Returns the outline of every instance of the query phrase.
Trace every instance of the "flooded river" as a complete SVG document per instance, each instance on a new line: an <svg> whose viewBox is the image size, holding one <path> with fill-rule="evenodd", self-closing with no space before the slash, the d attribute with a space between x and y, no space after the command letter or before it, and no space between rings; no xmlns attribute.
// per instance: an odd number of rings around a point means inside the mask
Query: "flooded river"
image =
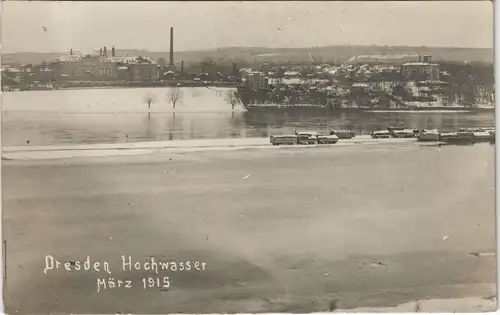
<svg viewBox="0 0 500 315"><path fill-rule="evenodd" d="M265 150L250 149L156 154L77 159L2 161L2 200L7 267L4 294L7 313L29 314L80 313L160 314L171 313L301 313L330 310L333 302L341 308L387 306L433 298L488 297L496 294L495 229L495 146L485 142L468 146L393 145L387 142L376 145L347 145L276 148ZM234 113L224 99L225 89L186 88L174 114L165 97L169 89L106 89L3 93L2 133L4 146L24 146L217 138L250 138L310 129L349 128L361 134L392 125L450 130L463 126L492 126L494 113L334 112L329 117L270 113L248 113L237 107ZM201 261L209 266L203 271L172 271L156 274L147 269L123 271L121 254L141 262L154 257L156 261ZM88 255L93 262L109 262L112 274L58 269L44 273L47 254L62 262L84 261ZM159 277L170 277L170 290L146 287L144 280ZM96 288L103 279L128 280L131 287ZM149 113L144 97L149 93L157 98ZM436 313L446 309L436 303Z"/></svg>
<svg viewBox="0 0 500 315"><path fill-rule="evenodd" d="M286 134L298 130L315 130L323 132L331 128L345 128L354 130L358 134L366 134L376 129L399 125L411 128L438 128L444 131L453 130L463 126L494 126L494 113L438 112L334 112L322 114L249 113L238 104L233 110L224 98L229 88L200 87L202 88L181 88L182 96L174 111L168 100L169 88L101 89L13 92L2 93L2 142L4 146L80 144L190 139L266 137L272 134ZM154 100L149 109L145 99L151 95Z"/></svg>

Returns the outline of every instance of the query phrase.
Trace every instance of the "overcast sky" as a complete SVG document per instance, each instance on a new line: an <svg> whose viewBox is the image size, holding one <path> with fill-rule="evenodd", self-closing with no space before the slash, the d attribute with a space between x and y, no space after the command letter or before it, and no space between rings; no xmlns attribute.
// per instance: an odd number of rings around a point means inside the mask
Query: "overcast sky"
<svg viewBox="0 0 500 315"><path fill-rule="evenodd" d="M143 49L151 51L169 51L169 26L175 26L175 50L198 50L232 46L300 47L339 45L396 45L470 47L493 48L493 5L490 1L478 2L338 2L100 2L45 2L7 1L2 3L2 47L5 52L58 52L70 50L90 51L99 47L116 45L117 49Z"/></svg>

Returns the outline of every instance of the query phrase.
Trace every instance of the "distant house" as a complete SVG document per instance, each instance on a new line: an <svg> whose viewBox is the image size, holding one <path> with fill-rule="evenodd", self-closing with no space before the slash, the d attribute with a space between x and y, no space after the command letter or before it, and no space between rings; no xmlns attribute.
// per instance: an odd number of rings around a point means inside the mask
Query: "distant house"
<svg viewBox="0 0 500 315"><path fill-rule="evenodd" d="M301 72L297 71L285 71L284 76L288 78L294 78L299 77L301 76Z"/></svg>
<svg viewBox="0 0 500 315"><path fill-rule="evenodd" d="M33 71L35 72L30 73L27 80L31 82L35 81L40 82L47 82L52 81L56 78L54 78L54 74L52 70L47 68L43 68L38 71Z"/></svg>
<svg viewBox="0 0 500 315"><path fill-rule="evenodd" d="M19 75L18 74L22 73L21 69L17 68L10 67L8 68L4 68L3 71L6 75L13 74Z"/></svg>
<svg viewBox="0 0 500 315"><path fill-rule="evenodd" d="M164 71L162 79L167 80L171 80L175 79L176 75L177 74L173 71L170 70L165 72Z"/></svg>
<svg viewBox="0 0 500 315"><path fill-rule="evenodd" d="M278 85L282 83L282 78L272 77L270 78L268 78L268 84L272 86Z"/></svg>
<svg viewBox="0 0 500 315"><path fill-rule="evenodd" d="M22 77L24 76L20 69L11 67L8 67L4 66L1 71L2 83L3 86L16 85L22 82Z"/></svg>
<svg viewBox="0 0 500 315"><path fill-rule="evenodd" d="M356 83L351 86L351 91L353 94L362 93L366 93L370 91L370 85L369 85L365 83Z"/></svg>
<svg viewBox="0 0 500 315"><path fill-rule="evenodd" d="M260 89L267 88L268 84L268 79L263 72L251 72L253 73L249 73L247 78L248 80L248 84L251 89Z"/></svg>
<svg viewBox="0 0 500 315"><path fill-rule="evenodd" d="M178 80L191 80L195 79L196 75L195 73L191 73L181 72L182 73L177 73L175 77Z"/></svg>
<svg viewBox="0 0 500 315"><path fill-rule="evenodd" d="M20 68L20 71L26 73L31 73L33 69L33 65L28 63L23 64Z"/></svg>

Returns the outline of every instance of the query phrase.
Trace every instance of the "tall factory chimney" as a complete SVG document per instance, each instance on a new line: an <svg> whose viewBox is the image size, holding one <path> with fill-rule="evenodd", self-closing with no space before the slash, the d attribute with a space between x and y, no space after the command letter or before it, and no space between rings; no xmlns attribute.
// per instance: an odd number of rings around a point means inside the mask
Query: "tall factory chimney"
<svg viewBox="0 0 500 315"><path fill-rule="evenodd" d="M170 27L170 56L169 65L172 66L174 65L174 60L173 45L174 41L173 43L174 38L173 40L174 33L173 32L173 27Z"/></svg>
<svg viewBox="0 0 500 315"><path fill-rule="evenodd" d="M112 57L115 57L115 48L113 45L112 50Z"/></svg>
<svg viewBox="0 0 500 315"><path fill-rule="evenodd" d="M73 51L74 50L70 49L70 55L73 55Z"/></svg>
<svg viewBox="0 0 500 315"><path fill-rule="evenodd" d="M105 45L103 51L104 56L108 57L107 56L107 49Z"/></svg>
<svg viewBox="0 0 500 315"><path fill-rule="evenodd" d="M235 77L237 77L239 72L237 66L237 64L235 63L232 64L233 67L232 71L233 73L231 74Z"/></svg>
<svg viewBox="0 0 500 315"><path fill-rule="evenodd" d="M182 59L181 64L181 70L180 70L182 74L184 71L184 62Z"/></svg>
<svg viewBox="0 0 500 315"><path fill-rule="evenodd" d="M102 48L100 48L99 56L103 56Z"/></svg>

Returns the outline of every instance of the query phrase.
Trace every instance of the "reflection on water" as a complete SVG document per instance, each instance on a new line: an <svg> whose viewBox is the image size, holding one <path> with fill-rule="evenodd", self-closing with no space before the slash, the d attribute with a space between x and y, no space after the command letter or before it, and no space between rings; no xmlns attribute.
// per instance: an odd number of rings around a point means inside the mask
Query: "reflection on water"
<svg viewBox="0 0 500 315"><path fill-rule="evenodd" d="M297 129L314 129L320 131L325 131L331 129L350 129L354 131L358 134L367 134L374 130L391 126L398 126L410 128L416 128L439 129L444 132L453 131L463 126L486 127L494 125L494 113L434 112L421 113L411 112L336 112L323 115L282 115L274 113L255 113L245 112L243 114L246 124L270 129L274 134L283 130L289 131Z"/></svg>
<svg viewBox="0 0 500 315"><path fill-rule="evenodd" d="M59 98L59 92L50 92L50 98L32 94L36 92L5 93L2 121L2 140L4 146L31 145L48 145L170 140L217 138L266 137L272 134L287 134L297 130L315 130L323 132L331 128L351 129L358 134L366 134L374 130L391 126L404 126L408 128L436 128L442 131L452 131L464 126L469 127L488 127L494 125L494 113L432 112L419 113L413 112L350 112L310 113L244 112L240 110L232 112L230 107L224 100L224 89L191 88L185 91L183 101L174 113L167 103L154 104L150 113L139 102L145 89L117 90L119 89L62 91ZM93 99L101 106L87 109L88 99ZM68 103L68 95L73 95L75 100ZM163 89L156 89L159 94L164 93ZM118 98L121 106L116 106Z"/></svg>
<svg viewBox="0 0 500 315"><path fill-rule="evenodd" d="M289 134L296 130L312 130L325 131L329 128L350 128L358 134L366 134L374 130L391 126L405 126L409 128L435 128L445 131L451 131L463 126L481 126L486 127L495 125L493 114L449 113L428 113L424 114L408 113L343 113L331 114L329 118L317 116L286 116L275 113L255 113L243 112L237 113L223 112L221 113L168 113L99 115L91 114L36 114L4 113L2 124L3 144L7 146L22 145L46 145L92 143L105 143L135 141L148 141L216 138L266 137L272 134Z"/></svg>

